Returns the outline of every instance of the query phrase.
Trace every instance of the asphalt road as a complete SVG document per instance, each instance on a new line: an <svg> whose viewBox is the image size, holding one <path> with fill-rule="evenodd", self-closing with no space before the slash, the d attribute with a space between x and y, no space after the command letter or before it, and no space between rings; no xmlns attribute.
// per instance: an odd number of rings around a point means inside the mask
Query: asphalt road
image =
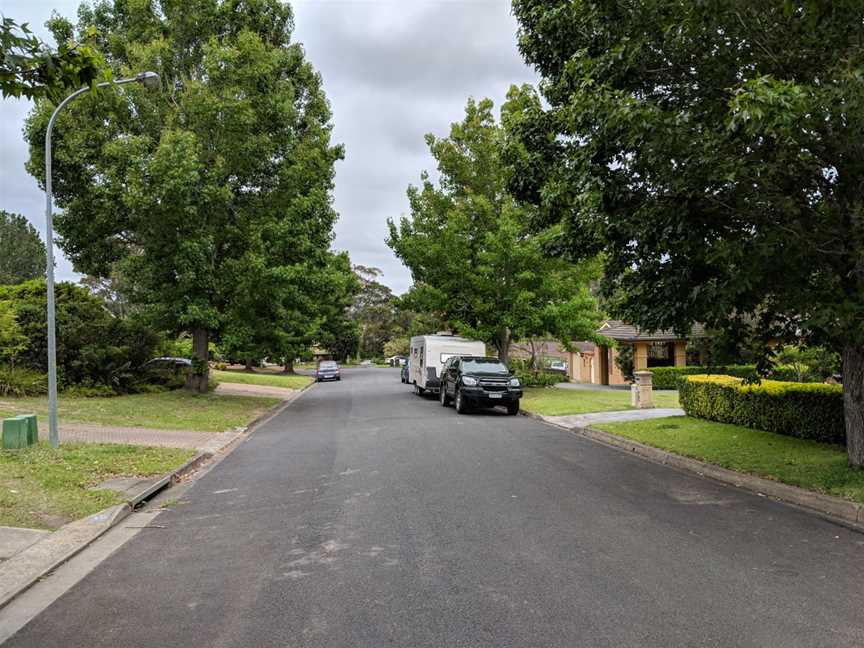
<svg viewBox="0 0 864 648"><path fill-rule="evenodd" d="M345 370L343 382L317 385L200 479L176 506L155 519L160 528L143 530L10 640L9 647L410 647L521 647L826 646L864 646L864 536L801 511L635 458L525 418L492 413L463 416L410 393L392 369Z"/></svg>

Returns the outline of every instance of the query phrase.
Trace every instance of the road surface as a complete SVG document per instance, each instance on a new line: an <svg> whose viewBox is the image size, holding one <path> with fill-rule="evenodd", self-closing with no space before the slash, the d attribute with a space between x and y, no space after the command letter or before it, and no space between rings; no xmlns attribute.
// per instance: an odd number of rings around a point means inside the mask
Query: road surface
<svg viewBox="0 0 864 648"><path fill-rule="evenodd" d="M430 399L415 397L391 369L345 370L343 382L316 385L198 481L173 508L156 518L157 528L143 530L13 637L8 647L369 647L522 647L825 646L864 646L864 536L796 509L656 465L522 417L491 413L462 416Z"/></svg>

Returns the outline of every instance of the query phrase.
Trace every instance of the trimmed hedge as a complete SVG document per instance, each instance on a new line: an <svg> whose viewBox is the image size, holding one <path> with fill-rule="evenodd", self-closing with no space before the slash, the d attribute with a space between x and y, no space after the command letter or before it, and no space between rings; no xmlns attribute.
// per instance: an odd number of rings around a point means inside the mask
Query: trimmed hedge
<svg viewBox="0 0 864 648"><path fill-rule="evenodd" d="M745 385L741 379L726 375L693 375L685 378L680 385L679 400L684 411L690 416L763 430L785 435L828 443L845 444L845 431L842 387L813 383L784 382L765 380L761 384Z"/></svg>
<svg viewBox="0 0 864 648"><path fill-rule="evenodd" d="M733 376L741 378L756 376L756 365L730 365L732 366L718 367L686 366L682 367L654 367L650 369L653 375L652 383L654 389L679 389L683 378L690 375L715 374Z"/></svg>

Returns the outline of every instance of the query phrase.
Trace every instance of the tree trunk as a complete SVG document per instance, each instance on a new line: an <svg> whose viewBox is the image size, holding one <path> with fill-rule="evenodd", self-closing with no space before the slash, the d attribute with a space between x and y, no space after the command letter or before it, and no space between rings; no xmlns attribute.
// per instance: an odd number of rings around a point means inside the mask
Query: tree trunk
<svg viewBox="0 0 864 648"><path fill-rule="evenodd" d="M509 354L511 339L510 328L505 328L499 333L496 345L499 352L499 359L506 364L509 360Z"/></svg>
<svg viewBox="0 0 864 648"><path fill-rule="evenodd" d="M294 365L294 358L287 359L286 357L284 364L283 373L288 374L295 374Z"/></svg>
<svg viewBox="0 0 864 648"><path fill-rule="evenodd" d="M848 461L851 466L864 467L864 345L849 345L844 348L843 355L843 381L846 440Z"/></svg>
<svg viewBox="0 0 864 648"><path fill-rule="evenodd" d="M193 346L192 371L187 375L185 389L198 393L206 393L208 389L209 367L209 330L202 328L197 328L192 330L193 342Z"/></svg>
<svg viewBox="0 0 864 648"><path fill-rule="evenodd" d="M247 372L254 373L253 360L252 358L246 358L245 363L245 371Z"/></svg>

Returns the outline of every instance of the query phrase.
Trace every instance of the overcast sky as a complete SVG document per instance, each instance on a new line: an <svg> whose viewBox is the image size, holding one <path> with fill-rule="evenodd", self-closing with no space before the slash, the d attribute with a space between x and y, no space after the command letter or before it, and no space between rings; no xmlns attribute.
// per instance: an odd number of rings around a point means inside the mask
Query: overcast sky
<svg viewBox="0 0 864 648"><path fill-rule="evenodd" d="M399 294L410 286L410 275L384 243L387 217L397 218L408 210L405 192L410 183L418 183L420 171L435 167L423 140L424 133L447 134L449 124L460 119L468 96L492 98L499 107L511 83L535 82L535 74L523 64L516 47L516 23L511 14L509 0L295 0L295 40L304 44L310 61L321 72L334 115L334 140L346 146L346 159L337 164L335 206L340 215L336 230L335 248L348 250L353 262L383 268L383 281ZM0 136L3 142L0 163L0 209L25 214L41 232L44 228L44 195L23 168L28 155L22 136L23 121L31 105L26 101L5 99L0 104ZM0 0L0 12L18 22L28 22L41 37L48 38L43 26L53 10L74 19L79 0ZM58 261L58 277L69 280L75 276L67 260Z"/></svg>

